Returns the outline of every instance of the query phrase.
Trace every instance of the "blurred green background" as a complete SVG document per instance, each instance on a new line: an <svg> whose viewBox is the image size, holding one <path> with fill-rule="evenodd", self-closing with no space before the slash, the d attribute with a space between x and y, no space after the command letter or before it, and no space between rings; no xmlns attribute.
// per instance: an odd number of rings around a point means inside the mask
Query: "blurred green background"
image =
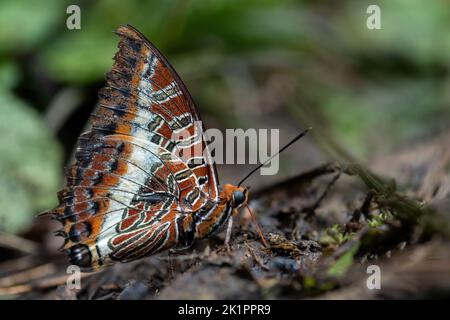
<svg viewBox="0 0 450 320"><path fill-rule="evenodd" d="M187 85L198 105L207 127L230 128L243 127L280 128L282 140L286 141L306 126L314 126L312 137L299 144L282 157L282 169L278 179L295 174L326 160L357 160L363 162L372 157L438 134L449 128L450 110L450 13L448 1L391 0L387 1L336 1L249 0L109 1L1 0L0 9L0 229L9 232L22 232L29 228L35 214L56 204L56 192L63 184L63 167L69 160L77 137L86 125L86 120L96 103L97 91L104 84L104 75L111 67L118 40L112 32L121 24L131 24L147 36L170 60ZM381 30L369 30L366 26L367 6L376 3L381 7ZM81 30L68 30L66 26L68 4L78 4L81 9ZM221 182L232 181L243 171L237 166L220 168ZM257 184L261 177L255 176L253 182ZM264 177L266 182L276 178Z"/></svg>

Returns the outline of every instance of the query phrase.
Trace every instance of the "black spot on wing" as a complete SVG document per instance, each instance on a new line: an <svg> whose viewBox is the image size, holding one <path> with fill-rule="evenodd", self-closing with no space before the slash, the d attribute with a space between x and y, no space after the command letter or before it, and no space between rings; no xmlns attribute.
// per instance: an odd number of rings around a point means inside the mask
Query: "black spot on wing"
<svg viewBox="0 0 450 320"><path fill-rule="evenodd" d="M91 268L92 264L92 255L89 249L86 245L81 244L77 244L68 249L67 252L70 263L78 266L82 268Z"/></svg>

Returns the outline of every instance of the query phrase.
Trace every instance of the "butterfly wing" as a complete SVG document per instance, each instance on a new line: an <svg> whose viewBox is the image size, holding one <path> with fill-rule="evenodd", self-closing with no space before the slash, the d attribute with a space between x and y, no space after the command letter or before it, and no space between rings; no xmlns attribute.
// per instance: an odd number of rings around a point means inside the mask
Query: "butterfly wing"
<svg viewBox="0 0 450 320"><path fill-rule="evenodd" d="M141 33L129 26L121 26L116 32L120 38L119 47L112 70L106 76L107 84L99 93L99 103L90 119L92 129L79 137L75 163L67 172L67 187L59 193L60 205L50 212L65 225L59 234L67 238L64 247L73 263L87 269L96 269L115 260L127 261L151 254L176 245L183 218L207 205L218 200L218 184L216 170L207 149L202 130L201 119L190 95L182 81L168 61Z"/></svg>

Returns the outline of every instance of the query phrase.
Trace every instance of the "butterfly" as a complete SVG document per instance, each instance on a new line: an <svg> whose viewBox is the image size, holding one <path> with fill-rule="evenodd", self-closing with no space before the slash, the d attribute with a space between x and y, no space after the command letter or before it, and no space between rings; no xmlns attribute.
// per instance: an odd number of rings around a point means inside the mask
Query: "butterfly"
<svg viewBox="0 0 450 320"><path fill-rule="evenodd" d="M226 244L229 240L233 213L248 202L248 189L239 185L225 184L220 192L216 167L208 150L204 135L196 133L196 125L201 118L190 94L175 70L159 50L141 33L129 25L122 25L115 32L120 38L112 69L106 76L106 86L99 91L99 101L89 120L92 128L78 137L75 158L77 162L66 170L67 186L58 193L59 205L48 212L64 226L55 234L65 238L62 250L66 252L71 264L77 265L84 271L94 271L118 262L128 262L169 249L180 250L191 247L195 241L213 236L228 226ZM184 131L184 139L173 140L174 134ZM198 147L205 152L199 157L195 151ZM181 154L193 155L190 159Z"/></svg>
<svg viewBox="0 0 450 320"><path fill-rule="evenodd" d="M106 75L107 85L99 91L99 102L90 119L91 130L79 136L75 157L77 162L67 170L67 187L58 193L59 205L49 212L64 225L57 233L66 240L62 249L68 254L70 262L87 271L96 270L119 261L126 262L172 248L186 248L191 246L195 240L209 237L220 231L230 218L233 211L247 201L248 193L245 188L227 184L220 193L218 189L217 170L207 151L202 162L176 156L184 151L191 151L200 145L202 150L207 150L203 135L195 135L195 121L202 121L191 96L175 70L157 48L138 31L129 25L118 27L116 33L120 39L112 70ZM181 131L191 134L183 140L173 141L174 132Z"/></svg>

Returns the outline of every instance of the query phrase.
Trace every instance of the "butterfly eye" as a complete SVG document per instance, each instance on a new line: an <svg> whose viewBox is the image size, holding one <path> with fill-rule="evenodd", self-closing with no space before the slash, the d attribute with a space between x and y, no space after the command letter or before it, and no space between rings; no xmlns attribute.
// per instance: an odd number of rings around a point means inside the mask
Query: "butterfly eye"
<svg viewBox="0 0 450 320"><path fill-rule="evenodd" d="M243 191L237 190L233 192L233 194L234 206L237 207L244 203L246 198L244 193L242 192Z"/></svg>

